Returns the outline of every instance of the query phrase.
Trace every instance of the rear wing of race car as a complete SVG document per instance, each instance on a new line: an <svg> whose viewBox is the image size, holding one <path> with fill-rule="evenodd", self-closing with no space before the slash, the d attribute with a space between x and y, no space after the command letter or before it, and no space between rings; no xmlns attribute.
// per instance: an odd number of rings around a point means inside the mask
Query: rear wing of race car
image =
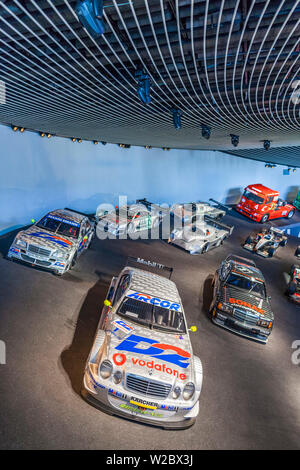
<svg viewBox="0 0 300 470"><path fill-rule="evenodd" d="M236 261L237 263L241 263L246 264L249 266L255 267L256 269L256 265L255 262L247 258L242 257L237 255L231 254L230 254L226 257L225 261Z"/></svg>
<svg viewBox="0 0 300 470"><path fill-rule="evenodd" d="M227 206L227 205L220 203L221 202L215 200L215 199L210 198L209 201L210 202L214 203L217 207L226 211L226 212L230 210L232 209Z"/></svg>
<svg viewBox="0 0 300 470"><path fill-rule="evenodd" d="M168 267L164 265L153 261L145 260L143 258L137 257L139 258L128 256L127 261L127 265L128 267L129 263L134 263L141 264L148 267L160 270L167 271L169 274L169 278L170 280L173 272L173 268L172 267Z"/></svg>
<svg viewBox="0 0 300 470"><path fill-rule="evenodd" d="M150 202L145 198L143 199L138 199L136 200L136 204L141 204L145 206L148 210L151 210L151 207L161 212L161 213L166 215L167 214L170 212L169 208L165 208L151 202Z"/></svg>
<svg viewBox="0 0 300 470"><path fill-rule="evenodd" d="M207 215L204 215L204 221L210 225L218 229L224 230L229 232L230 236L231 235L234 228L234 226L228 225L213 218Z"/></svg>

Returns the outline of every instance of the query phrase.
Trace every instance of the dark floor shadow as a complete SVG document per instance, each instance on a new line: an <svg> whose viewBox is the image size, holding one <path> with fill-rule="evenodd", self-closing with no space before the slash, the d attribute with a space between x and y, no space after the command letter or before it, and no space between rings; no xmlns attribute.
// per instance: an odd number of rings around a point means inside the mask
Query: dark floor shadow
<svg viewBox="0 0 300 470"><path fill-rule="evenodd" d="M242 188L238 187L234 188L230 188L227 192L227 194L224 199L224 203L230 205L236 204L240 201L242 194Z"/></svg>
<svg viewBox="0 0 300 470"><path fill-rule="evenodd" d="M202 312L206 314L207 317L209 317L209 310L213 297L213 288L212 286L213 274L209 274L205 280L203 285L202 298Z"/></svg>
<svg viewBox="0 0 300 470"><path fill-rule="evenodd" d="M6 257L8 251L14 239L18 232L22 231L20 230L25 230L30 226L26 226L26 227L19 228L15 230L9 232L5 234L0 237L0 252L4 258L5 257Z"/></svg>
<svg viewBox="0 0 300 470"><path fill-rule="evenodd" d="M80 394L85 364L93 342L99 320L102 307L104 301L109 287L109 282L105 282L101 278L88 292L86 297L82 305L76 322L75 331L71 345L62 351L60 358L62 367L68 375L73 389L78 394ZM70 328L70 323L65 325Z"/></svg>

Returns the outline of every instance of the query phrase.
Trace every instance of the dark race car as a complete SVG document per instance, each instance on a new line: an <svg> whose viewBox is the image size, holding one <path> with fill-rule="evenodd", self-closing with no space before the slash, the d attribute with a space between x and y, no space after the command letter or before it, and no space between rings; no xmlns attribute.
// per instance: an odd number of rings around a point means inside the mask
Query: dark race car
<svg viewBox="0 0 300 470"><path fill-rule="evenodd" d="M291 266L290 275L290 281L287 288L286 293L286 294L289 298L291 300L295 302L300 303L300 265L293 265Z"/></svg>
<svg viewBox="0 0 300 470"><path fill-rule="evenodd" d="M213 298L210 309L211 320L216 324L241 335L261 342L266 343L272 330L274 318L267 294L264 277L253 261L237 256L229 255L221 264L213 279Z"/></svg>
<svg viewBox="0 0 300 470"><path fill-rule="evenodd" d="M275 227L271 227L261 230L259 233L250 235L246 240L243 246L247 250L258 254L264 257L272 257L275 253L279 246L286 246L287 242L287 237L284 233L284 231Z"/></svg>

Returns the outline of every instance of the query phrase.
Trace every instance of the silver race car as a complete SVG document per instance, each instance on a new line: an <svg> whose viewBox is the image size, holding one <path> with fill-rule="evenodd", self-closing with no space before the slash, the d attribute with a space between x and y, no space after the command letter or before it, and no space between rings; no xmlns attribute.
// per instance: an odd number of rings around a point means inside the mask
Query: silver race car
<svg viewBox="0 0 300 470"><path fill-rule="evenodd" d="M94 235L94 224L87 216L70 210L53 210L46 215L27 229L19 232L16 236L7 254L8 259L13 259L28 263L33 266L45 268L50 270L60 276L73 267L78 257L84 251L88 248Z"/></svg>
<svg viewBox="0 0 300 470"><path fill-rule="evenodd" d="M126 266L117 278L113 278L103 308L93 346L87 361L83 381L82 396L90 403L108 413L170 429L182 429L191 426L195 421L199 411L199 400L202 384L202 365L200 359L193 354L184 312L176 285L171 280L151 272ZM156 263L135 259L135 261L162 269L170 269ZM190 327L194 332L197 327Z"/></svg>
<svg viewBox="0 0 300 470"><path fill-rule="evenodd" d="M191 202L193 203L175 204L171 206L170 213L175 216L180 218L184 223L188 223L192 222L195 217L199 217L206 215L212 218L218 219L218 220L222 218L226 213L226 211L222 209L218 206L214 206L209 203L203 202Z"/></svg>
<svg viewBox="0 0 300 470"><path fill-rule="evenodd" d="M154 207L150 210L145 206L139 203L127 206L123 206L113 211L108 212L99 219L97 226L97 232L99 235L104 232L107 232L116 237L129 233L132 233L150 229L153 227L158 227L162 218L162 214L158 206Z"/></svg>
<svg viewBox="0 0 300 470"><path fill-rule="evenodd" d="M221 245L227 237L228 238L231 234L234 227L217 221L207 216L205 216L196 221L195 223L176 228L171 233L168 242L178 246L190 252L190 254L201 254Z"/></svg>
<svg viewBox="0 0 300 470"><path fill-rule="evenodd" d="M286 246L287 242L287 237L284 233L284 231L276 227L269 227L268 229L264 229L256 234L250 235L244 243L243 247L248 250L256 253L264 257L272 257L275 253L279 246Z"/></svg>

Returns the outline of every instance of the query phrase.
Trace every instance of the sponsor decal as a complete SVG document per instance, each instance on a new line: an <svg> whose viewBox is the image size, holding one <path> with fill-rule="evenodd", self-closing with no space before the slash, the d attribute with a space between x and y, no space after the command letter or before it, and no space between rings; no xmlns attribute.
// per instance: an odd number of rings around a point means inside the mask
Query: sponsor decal
<svg viewBox="0 0 300 470"><path fill-rule="evenodd" d="M146 355L159 359L163 361L172 363L183 368L187 368L189 364L190 353L176 346L168 344L163 343L159 343L155 340L148 338L132 334L127 338L125 339L114 349L131 352L135 354L139 354ZM141 343L149 343L149 348L141 347L137 347ZM165 351L172 351L171 354Z"/></svg>
<svg viewBox="0 0 300 470"><path fill-rule="evenodd" d="M66 223L73 226L80 227L80 224L77 223L60 217L48 214L47 216L48 218L56 220L62 222Z"/></svg>
<svg viewBox="0 0 300 470"><path fill-rule="evenodd" d="M127 395L121 392L116 391L111 388L109 388L108 392L109 394L118 398L126 400L127 399Z"/></svg>
<svg viewBox="0 0 300 470"><path fill-rule="evenodd" d="M154 361L147 361L147 362L141 359L136 358L132 358L132 364L134 365L138 365L142 367L146 367L152 370L153 372L153 369L160 372L163 372L167 374L172 375L179 379L184 380L182 381L186 380L186 374L182 373L181 374L178 370L167 367L166 366L165 364L154 363ZM152 371L151 374L149 375L152 375Z"/></svg>
<svg viewBox="0 0 300 470"><path fill-rule="evenodd" d="M57 262L53 265L63 267L65 266L65 263Z"/></svg>
<svg viewBox="0 0 300 470"><path fill-rule="evenodd" d="M117 326L116 330L119 329L120 329L126 332L131 332L135 329L134 328L123 321L121 320L116 320L112 322L112 324Z"/></svg>
<svg viewBox="0 0 300 470"><path fill-rule="evenodd" d="M171 411L178 411L179 407L178 409L178 406L168 405L161 405L160 409Z"/></svg>
<svg viewBox="0 0 300 470"><path fill-rule="evenodd" d="M113 360L115 364L115 365L119 366L123 365L126 361L126 357L125 354L121 353L115 353L113 356Z"/></svg>
<svg viewBox="0 0 300 470"><path fill-rule="evenodd" d="M156 297L151 296L147 294L143 294L138 292L133 291L129 291L127 295L127 297L136 299L137 300L154 305L173 310L181 312L181 307L179 303L174 303L170 301L166 300Z"/></svg>
<svg viewBox="0 0 300 470"><path fill-rule="evenodd" d="M265 311L261 309L255 305L249 303L238 299L230 298L229 297L229 302L233 304L235 304L249 308L258 312L259 313L264 315Z"/></svg>
<svg viewBox="0 0 300 470"><path fill-rule="evenodd" d="M153 402L149 402L146 400L134 397L131 397L130 399L130 403L143 408L152 409L154 410L158 408L159 407L158 403Z"/></svg>
<svg viewBox="0 0 300 470"><path fill-rule="evenodd" d="M134 413L150 416L154 417L159 418L163 417L163 414L152 411L148 411L144 409L137 407L131 406L124 403L120 405L120 408L130 411Z"/></svg>
<svg viewBox="0 0 300 470"><path fill-rule="evenodd" d="M11 247L9 251L15 253L20 253L20 249L15 248Z"/></svg>
<svg viewBox="0 0 300 470"><path fill-rule="evenodd" d="M35 233L30 233L29 236L35 237L43 239L52 241L64 247L72 246L73 244L69 240L62 238L58 236L53 235L42 232L33 232Z"/></svg>

